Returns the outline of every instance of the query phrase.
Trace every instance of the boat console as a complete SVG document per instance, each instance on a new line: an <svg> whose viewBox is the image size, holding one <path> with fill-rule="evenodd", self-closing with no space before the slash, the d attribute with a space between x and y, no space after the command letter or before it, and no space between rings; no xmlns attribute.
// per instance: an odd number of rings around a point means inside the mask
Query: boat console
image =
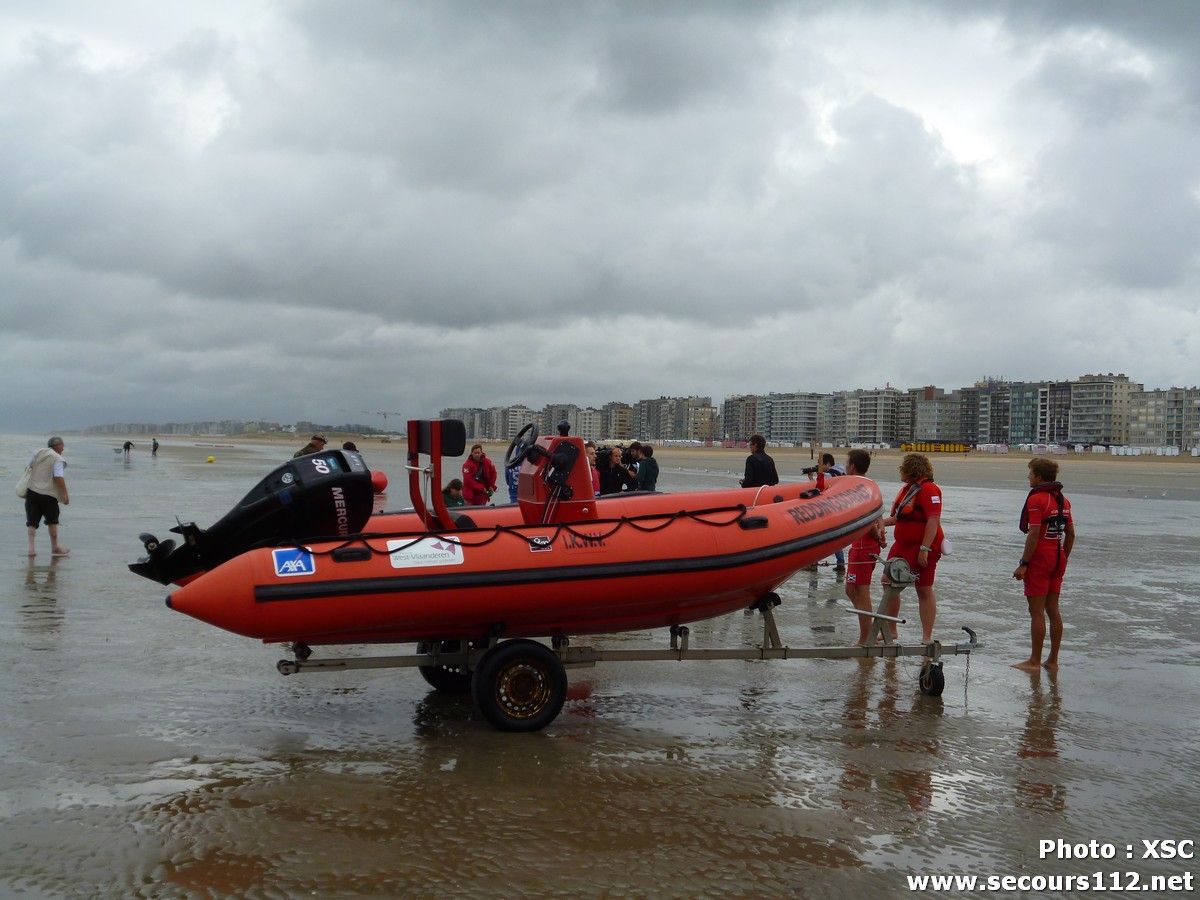
<svg viewBox="0 0 1200 900"><path fill-rule="evenodd" d="M590 470L582 438L564 435L540 436L533 428L532 439L524 451L511 449L505 465L520 465L518 480L518 501L525 524L544 524L564 522L584 522L597 518L596 505Z"/></svg>

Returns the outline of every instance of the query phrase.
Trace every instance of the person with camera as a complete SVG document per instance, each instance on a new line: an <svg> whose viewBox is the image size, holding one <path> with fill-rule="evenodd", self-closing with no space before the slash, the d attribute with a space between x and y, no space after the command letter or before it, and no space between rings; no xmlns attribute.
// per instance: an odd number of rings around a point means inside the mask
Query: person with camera
<svg viewBox="0 0 1200 900"><path fill-rule="evenodd" d="M760 434L753 434L749 440L749 445L751 453L746 459L744 475L740 482L743 487L757 487L775 485L779 483L779 478L773 457L765 453L765 438Z"/></svg>
<svg viewBox="0 0 1200 900"><path fill-rule="evenodd" d="M493 463L486 455L481 445L477 443L473 445L469 456L462 466L463 493L469 506L484 506L497 489L497 472Z"/></svg>
<svg viewBox="0 0 1200 900"><path fill-rule="evenodd" d="M633 470L625 465L623 459L625 451L619 446L598 451L597 463L600 477L600 494L612 494L624 491L633 490L636 485L636 475Z"/></svg>
<svg viewBox="0 0 1200 900"><path fill-rule="evenodd" d="M1051 671L1057 670L1057 662L1063 627L1059 604L1059 598L1069 556L1073 548L1075 533L1070 503L1062 492L1062 484L1057 480L1059 463L1047 458L1034 458L1028 464L1028 480L1031 488L1020 516L1019 528L1026 536L1021 559L1012 576L1023 583L1031 620L1031 653L1029 658L1013 665L1017 668L1036 672L1041 666ZM1045 662L1040 661L1048 617L1050 628L1050 652Z"/></svg>

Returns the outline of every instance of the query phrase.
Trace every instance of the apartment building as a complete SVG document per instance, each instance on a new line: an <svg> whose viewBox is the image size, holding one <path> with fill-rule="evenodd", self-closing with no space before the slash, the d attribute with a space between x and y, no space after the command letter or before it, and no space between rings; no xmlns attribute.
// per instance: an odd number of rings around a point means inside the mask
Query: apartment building
<svg viewBox="0 0 1200 900"><path fill-rule="evenodd" d="M713 439L717 414L710 397L693 396L687 397L664 397L638 401L633 407L633 433L636 438L644 440L709 440Z"/></svg>
<svg viewBox="0 0 1200 900"><path fill-rule="evenodd" d="M759 430L757 414L758 395L736 395L726 398L722 406L721 420L723 437L728 440L745 441Z"/></svg>
<svg viewBox="0 0 1200 900"><path fill-rule="evenodd" d="M576 408L567 420L571 426L571 434L580 436L586 440L599 441L606 436L604 429L604 414L602 410L590 407Z"/></svg>
<svg viewBox="0 0 1200 900"><path fill-rule="evenodd" d="M464 424L467 440L483 440L492 437L490 425L491 421L488 410L480 408L444 408L439 413L439 418L461 420Z"/></svg>
<svg viewBox="0 0 1200 900"><path fill-rule="evenodd" d="M563 421L571 422L577 416L579 409L578 405L566 403L558 403L556 404L548 404L541 410L541 420L548 432L553 433L558 424Z"/></svg>
<svg viewBox="0 0 1200 900"><path fill-rule="evenodd" d="M1132 382L1125 374L1083 375L1071 384L1068 442L1081 444L1124 445L1129 443L1129 420L1132 394L1142 391L1143 385Z"/></svg>
<svg viewBox="0 0 1200 900"><path fill-rule="evenodd" d="M628 440L632 438L633 422L633 408L629 403L611 402L602 406L603 422L601 431L603 439L620 440Z"/></svg>
<svg viewBox="0 0 1200 900"><path fill-rule="evenodd" d="M896 442L897 405L902 392L897 389L889 387L870 391L855 391L847 399L847 423L849 427L848 442L892 443Z"/></svg>
<svg viewBox="0 0 1200 900"><path fill-rule="evenodd" d="M1135 446L1160 447L1178 447L1185 453L1200 445L1200 388L1193 387L1133 392L1130 402L1129 443Z"/></svg>
<svg viewBox="0 0 1200 900"><path fill-rule="evenodd" d="M824 394L792 392L788 393L772 393L758 397L755 406L755 418L757 429L769 442L798 444L817 441L820 437L821 409Z"/></svg>
<svg viewBox="0 0 1200 900"><path fill-rule="evenodd" d="M911 439L917 441L952 441L957 442L963 440L961 423L963 403L961 395L956 391L949 394L943 389L932 386L928 386L909 392L908 398L913 407L913 422Z"/></svg>

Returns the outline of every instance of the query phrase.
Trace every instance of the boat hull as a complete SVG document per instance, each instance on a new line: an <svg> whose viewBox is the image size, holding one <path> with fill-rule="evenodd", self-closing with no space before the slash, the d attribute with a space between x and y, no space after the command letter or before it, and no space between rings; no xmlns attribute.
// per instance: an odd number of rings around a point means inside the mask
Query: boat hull
<svg viewBox="0 0 1200 900"><path fill-rule="evenodd" d="M702 620L746 607L776 588L798 570L849 544L881 514L878 486L867 478L832 479L819 495L806 484L715 492L637 495L598 501L599 520L551 525L522 525L516 508L466 509L476 527L451 532L375 531L351 539L248 551L197 578L167 598L171 608L236 633L270 642L322 644L544 636L641 630ZM411 521L402 515L373 517L370 528Z"/></svg>

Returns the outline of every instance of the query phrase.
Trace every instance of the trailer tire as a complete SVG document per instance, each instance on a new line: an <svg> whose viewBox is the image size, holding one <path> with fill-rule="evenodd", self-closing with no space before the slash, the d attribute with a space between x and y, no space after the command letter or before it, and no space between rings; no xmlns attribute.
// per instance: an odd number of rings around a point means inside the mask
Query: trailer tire
<svg viewBox="0 0 1200 900"><path fill-rule="evenodd" d="M927 660L922 667L919 674L919 686L922 693L932 697L939 697L943 692L945 685L945 678L941 662L934 664Z"/></svg>
<svg viewBox="0 0 1200 900"><path fill-rule="evenodd" d="M482 714L493 726L502 731L525 732L541 730L558 716L566 697L567 680L565 670L557 654L545 645L526 639L504 641L490 649L482 658L472 680L472 695Z"/></svg>
<svg viewBox="0 0 1200 900"><path fill-rule="evenodd" d="M472 676L470 671L459 665L419 666L418 670L425 681L434 689L442 692L464 694L470 692ZM455 652L464 646L462 641L442 641L439 648L444 652ZM434 642L424 641L417 644L417 653L427 653L433 650Z"/></svg>

